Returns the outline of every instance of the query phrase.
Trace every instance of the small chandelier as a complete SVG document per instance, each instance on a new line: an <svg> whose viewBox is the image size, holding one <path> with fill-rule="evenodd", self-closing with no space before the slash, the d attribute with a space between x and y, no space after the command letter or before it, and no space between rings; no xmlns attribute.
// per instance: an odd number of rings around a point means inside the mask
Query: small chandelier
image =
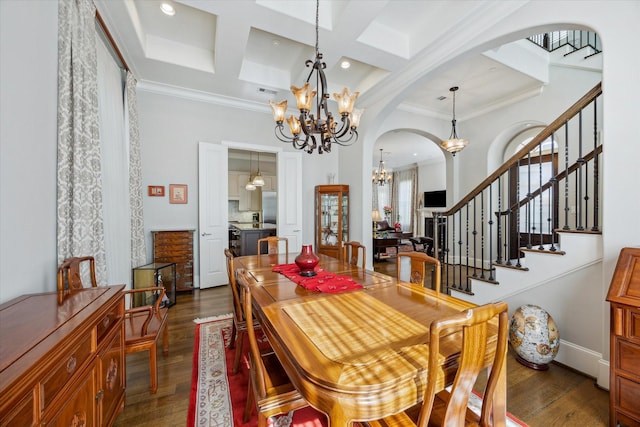
<svg viewBox="0 0 640 427"><path fill-rule="evenodd" d="M455 106L455 92L460 88L456 86L450 88L450 91L453 92L453 110L452 127L452 131L450 136L448 140L443 140L440 144L441 147L452 154L454 156L458 152L465 148L465 147L469 142L468 140L459 138L456 131Z"/></svg>
<svg viewBox="0 0 640 427"><path fill-rule="evenodd" d="M276 137L281 141L287 143L291 142L294 148L304 150L308 153L312 153L317 148L319 154L330 152L332 143L345 146L350 145L358 139L357 129L363 110L354 109L354 104L360 92L350 93L346 87L339 93L334 93L333 97L337 101L341 122L340 128L328 108L327 103L328 98L326 78L324 72L326 65L322 60L323 56L319 51L318 43L319 27L319 0L316 0L316 16L315 27L316 31L315 60L307 60L304 64L308 67L313 66L302 88L291 86L291 90L295 96L300 113L298 118L292 115L286 119L292 137L285 134L283 125L287 108L287 100L277 103L269 101L276 124L275 131ZM321 92L316 99L316 115L310 112L313 100L318 90L311 90L309 82L315 71L316 89L320 88Z"/></svg>
<svg viewBox="0 0 640 427"><path fill-rule="evenodd" d="M258 151L258 167L256 176L253 178L252 183L255 187L261 187L265 185L265 182L260 172L259 153Z"/></svg>
<svg viewBox="0 0 640 427"><path fill-rule="evenodd" d="M252 154L250 151L250 161L249 176L248 181L245 186L245 190L249 191L253 191L256 190L256 186L253 182L251 178L252 162Z"/></svg>
<svg viewBox="0 0 640 427"><path fill-rule="evenodd" d="M382 159L382 155L383 149L380 149L380 160L379 164L378 169L374 171L372 178L372 183L376 183L380 186L384 186L388 182L392 181L392 174L387 172L384 166L384 162Z"/></svg>

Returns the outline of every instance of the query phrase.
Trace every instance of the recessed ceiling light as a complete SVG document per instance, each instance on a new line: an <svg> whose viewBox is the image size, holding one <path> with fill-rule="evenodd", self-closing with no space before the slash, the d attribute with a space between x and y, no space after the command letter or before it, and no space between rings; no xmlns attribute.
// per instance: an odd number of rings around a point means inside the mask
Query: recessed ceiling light
<svg viewBox="0 0 640 427"><path fill-rule="evenodd" d="M342 61L340 66L341 66L342 69L346 69L350 68L350 62L345 60L346 61Z"/></svg>
<svg viewBox="0 0 640 427"><path fill-rule="evenodd" d="M175 14L175 9L171 4L164 2L163 2L160 7L162 12L167 15L170 16L176 15Z"/></svg>
<svg viewBox="0 0 640 427"><path fill-rule="evenodd" d="M272 42L272 45L275 46L279 46L280 43L279 40L275 40L275 38Z"/></svg>
<svg viewBox="0 0 640 427"><path fill-rule="evenodd" d="M417 156L417 153L413 153L413 156Z"/></svg>

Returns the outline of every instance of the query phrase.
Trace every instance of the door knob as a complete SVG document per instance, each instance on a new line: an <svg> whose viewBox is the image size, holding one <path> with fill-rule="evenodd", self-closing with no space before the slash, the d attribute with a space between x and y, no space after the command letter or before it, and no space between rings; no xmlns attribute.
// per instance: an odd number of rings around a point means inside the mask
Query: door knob
<svg viewBox="0 0 640 427"><path fill-rule="evenodd" d="M204 237L205 236L211 235L213 233L208 233L204 232L200 235Z"/></svg>

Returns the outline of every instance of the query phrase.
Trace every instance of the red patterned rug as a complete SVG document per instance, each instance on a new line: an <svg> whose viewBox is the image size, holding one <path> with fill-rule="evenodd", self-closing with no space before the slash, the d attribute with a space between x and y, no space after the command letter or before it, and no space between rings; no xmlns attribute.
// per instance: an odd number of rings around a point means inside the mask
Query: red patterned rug
<svg viewBox="0 0 640 427"><path fill-rule="evenodd" d="M231 374L235 349L228 349L232 328L232 314L213 318L196 320L196 325L191 392L187 423L187 427L208 427L235 426L250 427L257 426L257 417L254 410L248 423L242 422L248 388L248 366L243 362L237 374ZM270 419L269 425L275 427L321 427L327 425L325 415L309 407ZM248 349L250 344L246 341L243 348Z"/></svg>
<svg viewBox="0 0 640 427"><path fill-rule="evenodd" d="M242 422L248 388L248 368L246 363L242 363L238 373L231 376L231 370L235 349L228 349L233 323L232 314L211 318L195 320L196 325L191 392L187 423L187 427L212 427L233 426L250 427L257 426L257 418L254 410L249 423ZM268 426L277 427L323 427L327 425L325 415L309 407L291 413L271 418ZM507 427L527 427L527 425L508 413ZM472 410L479 411L482 398L472 395L468 405ZM248 349L249 344L247 340L243 348Z"/></svg>

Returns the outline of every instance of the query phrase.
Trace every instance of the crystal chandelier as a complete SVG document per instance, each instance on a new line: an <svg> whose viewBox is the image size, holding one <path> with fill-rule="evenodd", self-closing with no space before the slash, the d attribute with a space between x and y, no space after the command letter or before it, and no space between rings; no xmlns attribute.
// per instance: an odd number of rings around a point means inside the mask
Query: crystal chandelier
<svg viewBox="0 0 640 427"><path fill-rule="evenodd" d="M452 154L454 156L458 152L465 148L465 147L469 142L468 140L459 138L456 131L455 106L455 92L460 88L456 86L449 89L453 94L453 110L452 127L452 131L450 136L448 140L443 140L440 144L441 147Z"/></svg>
<svg viewBox="0 0 640 427"><path fill-rule="evenodd" d="M275 131L276 136L281 142L292 143L294 148L304 150L308 153L312 153L317 148L319 154L331 151L331 144L336 144L346 146L356 141L358 137L357 130L363 110L354 109L354 104L360 92L350 93L346 87L339 93L334 93L333 96L338 105L338 112L342 118L340 127L327 107L328 95L326 78L324 72L326 65L322 60L323 56L319 51L318 43L319 25L319 0L316 0L316 18L315 25L316 31L315 60L306 60L306 67L313 66L304 85L299 88L291 85L291 90L295 96L300 113L298 117L291 115L286 119L292 136L285 134L283 125L287 108L287 100L277 103L269 101L276 124ZM310 112L318 87L321 91L316 100L316 115ZM316 90L311 90L310 81L315 72Z"/></svg>
<svg viewBox="0 0 640 427"><path fill-rule="evenodd" d="M380 186L384 186L386 183L390 182L392 178L392 174L388 173L385 168L384 163L382 159L382 155L383 149L380 149L380 160L379 164L378 169L374 171L372 178L372 183L376 183Z"/></svg>

